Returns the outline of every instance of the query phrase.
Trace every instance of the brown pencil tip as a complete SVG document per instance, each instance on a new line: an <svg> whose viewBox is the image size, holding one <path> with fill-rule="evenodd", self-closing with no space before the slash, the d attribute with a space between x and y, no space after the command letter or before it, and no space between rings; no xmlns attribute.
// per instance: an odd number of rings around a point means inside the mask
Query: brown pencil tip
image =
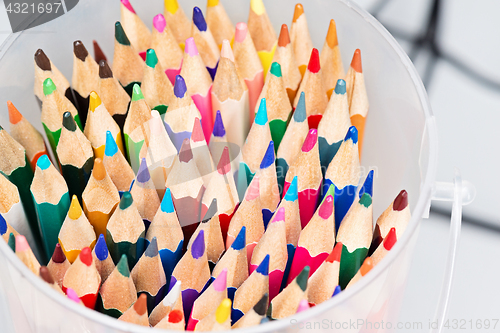
<svg viewBox="0 0 500 333"><path fill-rule="evenodd" d="M359 49L356 49L353 56L351 63L351 66L356 72L361 73L362 73L362 66L361 57L361 53Z"/></svg>
<svg viewBox="0 0 500 333"><path fill-rule="evenodd" d="M106 175L106 171L101 159L100 158L96 158L94 162L93 170L92 174L95 179L99 181L100 180L104 179Z"/></svg>
<svg viewBox="0 0 500 333"><path fill-rule="evenodd" d="M141 294L137 300L134 304L134 309L139 316L141 316L146 313L147 309L147 298L145 293Z"/></svg>
<svg viewBox="0 0 500 333"><path fill-rule="evenodd" d="M282 24L278 41L278 46L282 47L286 47L289 43L290 45L290 40L288 28L286 24Z"/></svg>
<svg viewBox="0 0 500 333"><path fill-rule="evenodd" d="M107 60L107 59L104 53L100 47L96 40L93 40L94 56L95 61L98 63L102 60Z"/></svg>
<svg viewBox="0 0 500 333"><path fill-rule="evenodd" d="M58 263L63 263L66 259L66 257L59 243L57 243L51 259L53 262Z"/></svg>
<svg viewBox="0 0 500 333"><path fill-rule="evenodd" d="M190 161L193 157L192 151L190 145L190 140L186 138L183 142L180 150L178 156L180 162L184 162L186 163Z"/></svg>
<svg viewBox="0 0 500 333"><path fill-rule="evenodd" d="M39 68L45 71L50 71L51 69L51 65L50 61L42 49L39 49L35 52L34 59L36 63Z"/></svg>
<svg viewBox="0 0 500 333"><path fill-rule="evenodd" d="M78 40L73 43L74 50L74 54L79 60L84 61L88 55L88 51L80 40Z"/></svg>
<svg viewBox="0 0 500 333"><path fill-rule="evenodd" d="M401 211L407 207L408 205L408 193L404 190L402 190L395 199L393 203L393 210L396 211Z"/></svg>
<svg viewBox="0 0 500 333"><path fill-rule="evenodd" d="M17 109L10 100L8 101L7 102L8 110L10 123L12 124L16 124L20 121L21 121L23 117Z"/></svg>
<svg viewBox="0 0 500 333"><path fill-rule="evenodd" d="M295 6L294 14L293 19L293 23L295 23L299 17L303 14L304 14L304 10L302 5L301 3L297 3Z"/></svg>
<svg viewBox="0 0 500 333"><path fill-rule="evenodd" d="M106 60L101 60L99 63L99 77L102 79L108 78L112 78L113 77L113 73Z"/></svg>
<svg viewBox="0 0 500 333"><path fill-rule="evenodd" d="M46 266L41 266L39 270L39 274L42 279L46 282L50 284L54 284L55 283L53 278L50 272Z"/></svg>
<svg viewBox="0 0 500 333"><path fill-rule="evenodd" d="M327 43L330 48L333 48L338 45L338 41L336 28L336 24L334 20L332 19L331 19L326 39Z"/></svg>

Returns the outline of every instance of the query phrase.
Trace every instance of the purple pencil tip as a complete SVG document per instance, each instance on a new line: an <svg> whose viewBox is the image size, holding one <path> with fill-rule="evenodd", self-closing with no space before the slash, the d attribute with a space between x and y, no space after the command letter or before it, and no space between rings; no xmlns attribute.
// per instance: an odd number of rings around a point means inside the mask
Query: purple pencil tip
<svg viewBox="0 0 500 333"><path fill-rule="evenodd" d="M174 93L177 98L182 98L185 96L187 89L185 81L181 75L177 75L175 79L174 89Z"/></svg>
<svg viewBox="0 0 500 333"><path fill-rule="evenodd" d="M201 230L200 231L196 238L193 242L191 248L191 253L193 258L195 259L199 259L204 254L205 250L204 236L204 232L205 231Z"/></svg>
<svg viewBox="0 0 500 333"><path fill-rule="evenodd" d="M145 183L149 181L150 179L150 175L145 158L144 157L141 161L141 162L137 175L137 181L140 183Z"/></svg>

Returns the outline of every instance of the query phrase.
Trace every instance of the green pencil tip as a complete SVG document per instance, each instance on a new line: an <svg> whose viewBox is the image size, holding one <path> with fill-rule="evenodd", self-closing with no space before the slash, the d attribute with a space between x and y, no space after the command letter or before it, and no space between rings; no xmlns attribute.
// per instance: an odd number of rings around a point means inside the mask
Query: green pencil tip
<svg viewBox="0 0 500 333"><path fill-rule="evenodd" d="M120 22L118 20L115 24L115 38L117 42L123 45L129 46L131 45L129 40Z"/></svg>
<svg viewBox="0 0 500 333"><path fill-rule="evenodd" d="M332 184L331 183L328 189L323 198L323 199L322 203L330 194L333 197L335 197L335 186Z"/></svg>
<svg viewBox="0 0 500 333"><path fill-rule="evenodd" d="M3 128L0 124L0 130L3 130Z"/></svg>
<svg viewBox="0 0 500 333"><path fill-rule="evenodd" d="M10 233L9 237L8 242L9 247L15 252L15 237L13 233Z"/></svg>
<svg viewBox="0 0 500 333"><path fill-rule="evenodd" d="M273 62L270 70L271 74L272 74L277 77L282 77L282 73L280 64L276 62Z"/></svg>
<svg viewBox="0 0 500 333"><path fill-rule="evenodd" d="M359 203L367 208L372 204L372 199L370 195L366 193L364 193L361 198L360 197Z"/></svg>
<svg viewBox="0 0 500 333"><path fill-rule="evenodd" d="M68 111L66 111L65 113L64 111L62 123L63 127L70 131L74 132L76 129L77 128L76 123L72 116L72 114Z"/></svg>
<svg viewBox="0 0 500 333"><path fill-rule="evenodd" d="M54 83L51 78L48 78L44 81L43 86L43 91L45 96L49 95L55 91L56 89L56 87Z"/></svg>
<svg viewBox="0 0 500 333"><path fill-rule="evenodd" d="M123 254L120 259L116 267L117 267L119 273L123 276L128 278L130 276L130 272L128 264L128 260L126 254Z"/></svg>
<svg viewBox="0 0 500 333"><path fill-rule="evenodd" d="M309 266L305 266L304 268L299 274L296 278L296 283L298 284L302 291L305 291L307 287L307 283L309 276L310 268Z"/></svg>
<svg viewBox="0 0 500 333"><path fill-rule="evenodd" d="M148 49L146 55L146 65L152 68L154 68L158 62L158 59L156 53L154 49Z"/></svg>
<svg viewBox="0 0 500 333"><path fill-rule="evenodd" d="M120 201L119 206L120 209L123 210L129 207L133 203L133 199L131 193L127 191L128 192L124 192Z"/></svg>
<svg viewBox="0 0 500 333"><path fill-rule="evenodd" d="M144 99L144 97L141 90L139 85L136 82L133 87L132 102L137 101L143 99Z"/></svg>

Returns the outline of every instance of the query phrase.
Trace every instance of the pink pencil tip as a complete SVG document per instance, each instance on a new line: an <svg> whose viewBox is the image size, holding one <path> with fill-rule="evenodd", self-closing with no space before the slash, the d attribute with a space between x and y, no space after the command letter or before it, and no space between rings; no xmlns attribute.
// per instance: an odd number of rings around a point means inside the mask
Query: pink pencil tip
<svg viewBox="0 0 500 333"><path fill-rule="evenodd" d="M197 56L199 53L197 48L193 37L189 37L191 38L186 39L185 44L185 53L192 57Z"/></svg>
<svg viewBox="0 0 500 333"><path fill-rule="evenodd" d="M67 288L66 290L66 294L69 299L77 303L80 303L80 299L75 291L71 288Z"/></svg>
<svg viewBox="0 0 500 333"><path fill-rule="evenodd" d="M333 203L334 201L332 196L330 194L323 202L319 209L318 213L321 218L326 220L327 219L332 215L333 211Z"/></svg>
<svg viewBox="0 0 500 333"><path fill-rule="evenodd" d="M23 252L29 249L29 245L24 235L17 235L15 239L16 247L16 252Z"/></svg>
<svg viewBox="0 0 500 333"><path fill-rule="evenodd" d="M317 129L310 129L304 142L302 147L302 151L305 152L309 152L315 145L317 141L317 135L318 137Z"/></svg>
<svg viewBox="0 0 500 333"><path fill-rule="evenodd" d="M166 26L166 21L164 16L160 13L153 18L153 25L154 27L158 32L163 33L164 30Z"/></svg>
<svg viewBox="0 0 500 333"><path fill-rule="evenodd" d="M274 219L273 217L272 222L286 221L285 220L285 209L286 208L282 207L278 209L278 210L275 214Z"/></svg>
<svg viewBox="0 0 500 333"><path fill-rule="evenodd" d="M191 138L193 141L194 142L200 142L205 140L204 135L201 124L200 119L196 117L194 123L193 129L192 131Z"/></svg>
<svg viewBox="0 0 500 333"><path fill-rule="evenodd" d="M225 39L226 40L223 40L221 51L221 57L227 58L233 62L234 62L234 55L229 41Z"/></svg>
<svg viewBox="0 0 500 333"><path fill-rule="evenodd" d="M305 299L304 299L300 301L297 311L297 313L302 312L310 308L308 301Z"/></svg>
<svg viewBox="0 0 500 333"><path fill-rule="evenodd" d="M242 22L236 24L235 37L235 42L242 43L246 37L247 33L247 27L246 23Z"/></svg>
<svg viewBox="0 0 500 333"><path fill-rule="evenodd" d="M213 283L215 291L220 292L225 290L227 285L227 268L224 268L214 281Z"/></svg>
<svg viewBox="0 0 500 333"><path fill-rule="evenodd" d="M250 201L254 200L255 199L260 196L259 182L259 178L256 174L253 179L248 188L245 196L245 200Z"/></svg>
<svg viewBox="0 0 500 333"><path fill-rule="evenodd" d="M129 1L130 0L120 0L123 5L131 12L135 14L136 14L135 10L134 10Z"/></svg>
<svg viewBox="0 0 500 333"><path fill-rule="evenodd" d="M228 147L226 146L223 151L217 167L218 172L222 175L224 175L230 172L231 171L231 167Z"/></svg>

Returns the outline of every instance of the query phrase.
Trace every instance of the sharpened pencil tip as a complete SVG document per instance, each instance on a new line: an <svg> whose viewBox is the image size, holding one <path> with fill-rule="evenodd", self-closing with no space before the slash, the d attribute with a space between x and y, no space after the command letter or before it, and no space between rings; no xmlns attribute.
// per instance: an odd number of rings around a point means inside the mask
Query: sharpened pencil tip
<svg viewBox="0 0 500 333"><path fill-rule="evenodd" d="M223 324L229 317L231 313L231 305L232 303L230 299L226 297L220 304L216 310L216 320L219 324Z"/></svg>
<svg viewBox="0 0 500 333"><path fill-rule="evenodd" d="M145 254L146 256L152 258L157 256L158 254L158 249L157 238L155 237L154 236L149 245L146 249Z"/></svg>
<svg viewBox="0 0 500 333"><path fill-rule="evenodd" d="M307 152L311 151L316 144L317 142L318 132L317 134L317 129L310 129L302 146L302 152Z"/></svg>
<svg viewBox="0 0 500 333"><path fill-rule="evenodd" d="M105 154L105 156L109 156L109 157L113 156L118 152L118 148L116 143L110 131L107 131L106 134Z"/></svg>
<svg viewBox="0 0 500 333"><path fill-rule="evenodd" d="M227 285L227 268L224 268L219 274L215 280L214 280L213 284L215 291L220 292L225 290Z"/></svg>
<svg viewBox="0 0 500 333"><path fill-rule="evenodd" d="M88 247L86 247L82 249L79 255L80 261L87 266L90 266L92 263L92 258L91 249Z"/></svg>
<svg viewBox="0 0 500 333"><path fill-rule="evenodd" d="M133 202L133 199L131 193L127 191L123 193L121 199L120 198L119 208L122 210L124 210L131 206Z"/></svg>
<svg viewBox="0 0 500 333"><path fill-rule="evenodd" d="M408 205L408 194L406 190L402 190L395 199L393 205L393 210L397 211L401 211L407 207Z"/></svg>
<svg viewBox="0 0 500 333"><path fill-rule="evenodd" d="M199 55L199 53L195 42L193 37L189 37L191 38L186 39L185 44L185 53L192 57Z"/></svg>
<svg viewBox="0 0 500 333"><path fill-rule="evenodd" d="M177 323L181 322L184 316L183 317L182 311L181 311L177 309L172 311L168 314L168 322L176 324Z"/></svg>
<svg viewBox="0 0 500 333"><path fill-rule="evenodd" d="M51 163L47 155L45 154L41 156L40 156L37 161L37 165L41 170L45 170L49 168L51 165Z"/></svg>
<svg viewBox="0 0 500 333"><path fill-rule="evenodd" d="M48 78L44 81L43 86L43 91L45 96L47 96L53 93L56 89L56 87L54 83L51 78Z"/></svg>
<svg viewBox="0 0 500 333"><path fill-rule="evenodd" d="M310 267L306 265L296 278L296 282L303 292L304 291L307 289L307 284L309 276L310 271Z"/></svg>
<svg viewBox="0 0 500 333"><path fill-rule="evenodd" d="M325 220L329 218L332 215L334 206L334 200L332 195L328 195L323 201L320 207L319 208L318 213L321 218Z"/></svg>
<svg viewBox="0 0 500 333"><path fill-rule="evenodd" d="M142 293L134 304L134 306L133 304L134 309L139 316L141 316L145 314L147 310L147 298L146 294Z"/></svg>
<svg viewBox="0 0 500 333"><path fill-rule="evenodd" d="M98 94L94 91L93 90L90 94L89 99L89 110L93 112L102 104L102 102Z"/></svg>
<svg viewBox="0 0 500 333"><path fill-rule="evenodd" d="M197 116L194 121L193 127L191 135L191 140L193 140L193 142L198 142L205 141L205 137L204 136L202 127L200 119Z"/></svg>
<svg viewBox="0 0 500 333"><path fill-rule="evenodd" d="M308 70L312 73L318 73L321 68L320 63L319 53L317 49L315 48L313 48L310 58L308 66Z"/></svg>
<svg viewBox="0 0 500 333"><path fill-rule="evenodd" d="M200 8L196 6L193 9L193 14L192 19L194 24L198 29L200 31L206 31L207 29L207 24L204 17L202 12Z"/></svg>
<svg viewBox="0 0 500 333"><path fill-rule="evenodd" d="M122 4L126 8L131 12L134 14L136 14L136 13L129 1L130 0L120 0Z"/></svg>
<svg viewBox="0 0 500 333"><path fill-rule="evenodd" d="M213 132L214 137L222 137L226 135L226 133L221 114L220 110L217 110L215 119L214 123Z"/></svg>
<svg viewBox="0 0 500 333"><path fill-rule="evenodd" d="M236 238L233 242L231 246L234 250L238 251L246 247L246 228L244 225L240 230Z"/></svg>
<svg viewBox="0 0 500 333"><path fill-rule="evenodd" d="M81 300L78 296L76 292L71 288L67 288L66 290L66 294L68 298L76 303L80 303L81 301Z"/></svg>
<svg viewBox="0 0 500 333"><path fill-rule="evenodd" d="M372 204L372 200L371 196L365 193L365 194L362 195L359 201L359 205L360 204L367 208Z"/></svg>
<svg viewBox="0 0 500 333"><path fill-rule="evenodd" d="M137 101L144 99L144 97L141 89L139 85L140 84L135 83L133 87L132 98L132 102Z"/></svg>
<svg viewBox="0 0 500 333"><path fill-rule="evenodd" d="M343 79L339 79L336 84L335 89L335 93L338 94L342 94L342 95L346 93L346 83Z"/></svg>
<svg viewBox="0 0 500 333"><path fill-rule="evenodd" d="M254 120L256 124L263 126L268 122L267 107L266 102L266 98L262 98L260 101L259 108Z"/></svg>
<svg viewBox="0 0 500 333"><path fill-rule="evenodd" d="M217 198L213 198L207 211L204 216L202 220L202 223L205 223L210 221L217 213L218 209L217 202Z"/></svg>
<svg viewBox="0 0 500 333"><path fill-rule="evenodd" d="M160 13L153 18L153 26L158 32L163 33L167 23L164 16Z"/></svg>
<svg viewBox="0 0 500 333"><path fill-rule="evenodd" d="M373 183L374 169L370 170L364 182L362 187L359 192L359 197L360 197L365 193L366 193L372 197L373 197Z"/></svg>
<svg viewBox="0 0 500 333"><path fill-rule="evenodd" d="M99 261L103 261L107 259L109 254L108 248L103 234L100 234L94 248L94 252L96 256Z"/></svg>
<svg viewBox="0 0 500 333"><path fill-rule="evenodd" d="M187 89L186 84L184 79L181 75L177 75L175 79L174 89L174 93L177 98L183 98L185 95L187 91Z"/></svg>
<svg viewBox="0 0 500 333"><path fill-rule="evenodd" d="M82 214L82 209L76 195L73 195L72 198L69 210L68 211L68 217L73 220L79 219Z"/></svg>
<svg viewBox="0 0 500 333"><path fill-rule="evenodd" d="M130 268L129 270L127 255L123 253L116 267L119 273L123 276L128 278L130 275Z"/></svg>
<svg viewBox="0 0 500 333"><path fill-rule="evenodd" d="M360 268L360 272L362 276L365 276L373 267L373 262L371 258L369 257L367 257L364 261L361 267Z"/></svg>
<svg viewBox="0 0 500 333"><path fill-rule="evenodd" d="M199 234L197 236L193 242L191 248L191 252L192 256L194 259L198 259L203 256L205 252L204 231L205 230L200 230Z"/></svg>
<svg viewBox="0 0 500 333"><path fill-rule="evenodd" d="M306 107L305 96L305 92L302 91L299 97L299 100L295 109L293 117L294 117L294 121L298 123L301 123L305 121L307 117Z"/></svg>
<svg viewBox="0 0 500 333"><path fill-rule="evenodd" d="M251 0L250 3L251 10L257 15L259 15L259 16L265 13L266 11L264 4L262 0Z"/></svg>
<svg viewBox="0 0 500 333"><path fill-rule="evenodd" d="M142 183L142 184L147 182L151 179L149 170L147 164L146 159L144 158L142 158L138 172L136 177L137 183ZM142 186L138 184L137 184L133 184L136 186Z"/></svg>
<svg viewBox="0 0 500 333"><path fill-rule="evenodd" d="M155 68L156 64L157 66L158 60L157 55L154 49L151 48L146 51L146 65L151 68Z"/></svg>
<svg viewBox="0 0 500 333"><path fill-rule="evenodd" d="M282 24L279 36L278 42L278 46L281 47L286 47L289 43L290 45L290 39L289 34L288 27L286 24Z"/></svg>
<svg viewBox="0 0 500 333"><path fill-rule="evenodd" d="M353 56L351 63L351 66L356 72L361 73L362 73L362 66L361 57L361 53L359 49L356 49Z"/></svg>
<svg viewBox="0 0 500 333"><path fill-rule="evenodd" d="M20 121L21 121L23 117L21 114L11 101L9 100L7 103L9 116L9 120L11 124L16 124Z"/></svg>
<svg viewBox="0 0 500 333"><path fill-rule="evenodd" d="M53 278L50 272L46 266L40 266L39 270L39 274L42 279L46 282L50 284L54 284L55 283Z"/></svg>
<svg viewBox="0 0 500 333"><path fill-rule="evenodd" d="M15 245L16 243L16 251L19 252L23 252L29 249L30 248L25 236L21 235L17 235Z"/></svg>
<svg viewBox="0 0 500 333"><path fill-rule="evenodd" d="M115 40L119 43L126 46L130 46L131 45L129 40L120 22L118 21L116 22L115 23Z"/></svg>
<svg viewBox="0 0 500 333"><path fill-rule="evenodd" d="M83 43L79 40L73 42L73 51L76 58L83 62L86 58L88 56L88 52Z"/></svg>
<svg viewBox="0 0 500 333"><path fill-rule="evenodd" d="M229 154L229 150L227 146L225 146L221 155L221 157L217 166L217 171L220 172L218 173L223 175L228 174L231 170L231 166Z"/></svg>
<svg viewBox="0 0 500 333"><path fill-rule="evenodd" d="M341 291L341 289L339 285L337 285L334 290L333 295L332 293L332 297L340 293Z"/></svg>
<svg viewBox="0 0 500 333"><path fill-rule="evenodd" d="M296 176L295 175L286 193L284 198L286 201L290 201L292 202L298 199L298 189L297 185L298 181L298 177Z"/></svg>
<svg viewBox="0 0 500 333"><path fill-rule="evenodd" d="M390 251L396 242L397 240L396 231L394 227L392 228L391 228L389 232L386 236L383 241L383 245L386 250L389 251Z"/></svg>
<svg viewBox="0 0 500 333"><path fill-rule="evenodd" d="M177 0L164 0L164 5L166 10L172 14L175 14L177 11L179 7Z"/></svg>
<svg viewBox="0 0 500 333"><path fill-rule="evenodd" d="M338 45L338 41L336 28L336 24L334 20L332 19L331 19L327 34L326 41L329 47L332 48L333 48Z"/></svg>
<svg viewBox="0 0 500 333"><path fill-rule="evenodd" d="M260 165L260 169L265 169L274 164L275 159L274 144L274 143L271 139L268 146Z"/></svg>
<svg viewBox="0 0 500 333"><path fill-rule="evenodd" d="M256 272L261 274L262 275L267 276L269 272L269 266L270 256L268 253L259 265L256 270Z"/></svg>
<svg viewBox="0 0 500 333"><path fill-rule="evenodd" d="M342 242L337 242L333 249L327 258L326 261L332 263L335 261L340 262L341 258L342 250Z"/></svg>
<svg viewBox="0 0 500 333"><path fill-rule="evenodd" d="M235 42L240 43L241 43L245 40L247 33L248 29L246 23L244 22L240 22L236 24L235 32L235 36L234 38Z"/></svg>
<svg viewBox="0 0 500 333"><path fill-rule="evenodd" d="M7 223L4 217L3 218L3 214L0 214L0 235L4 235L7 231L8 227L7 228Z"/></svg>
<svg viewBox="0 0 500 333"><path fill-rule="evenodd" d="M190 141L187 137L186 139L184 139L182 143L181 148L178 155L179 161L182 162L187 163L193 159L193 155L192 150L190 145Z"/></svg>
<svg viewBox="0 0 500 333"><path fill-rule="evenodd" d="M112 78L113 76L113 74L111 69L109 66L108 62L105 60L101 60L99 63L99 76L101 79Z"/></svg>
<svg viewBox="0 0 500 333"><path fill-rule="evenodd" d="M161 208L162 212L168 213L172 213L175 211L174 208L171 192L170 188L166 188L166 190L163 198L161 202Z"/></svg>
<svg viewBox="0 0 500 333"><path fill-rule="evenodd" d="M273 223L276 222L285 221L285 207L280 207L273 217L272 221Z"/></svg>
<svg viewBox="0 0 500 333"><path fill-rule="evenodd" d="M356 127L355 126L351 126L348 130L346 135L344 139L344 142L350 140L352 140L353 144L357 144L358 140L358 132Z"/></svg>
<svg viewBox="0 0 500 333"><path fill-rule="evenodd" d="M253 309L258 315L263 316L266 314L268 303L269 296L266 292L256 304L253 308Z"/></svg>
<svg viewBox="0 0 500 333"><path fill-rule="evenodd" d="M42 49L39 49L35 52L34 59L37 65L41 70L46 71L51 71L51 63L49 59L46 55Z"/></svg>
<svg viewBox="0 0 500 333"><path fill-rule="evenodd" d="M304 14L304 10L302 5L301 3L297 3L295 6L294 14L293 19L293 23L295 23L299 17L303 14Z"/></svg>
<svg viewBox="0 0 500 333"><path fill-rule="evenodd" d="M77 125L76 127L76 123L73 118L72 114L68 111L65 111L63 115L62 124L64 128L72 132L76 131Z"/></svg>
<svg viewBox="0 0 500 333"><path fill-rule="evenodd" d="M271 64L270 73L277 77L282 77L281 65L277 62L274 62Z"/></svg>
<svg viewBox="0 0 500 333"><path fill-rule="evenodd" d="M94 161L94 167L93 165L92 175L94 179L98 181L103 180L106 176L106 170L102 161L100 158L96 158Z"/></svg>
<svg viewBox="0 0 500 333"><path fill-rule="evenodd" d="M52 256L51 259L54 263L63 263L66 259L66 257L59 243L56 243L56 245Z"/></svg>
<svg viewBox="0 0 500 333"><path fill-rule="evenodd" d="M232 50L230 42L226 39L224 39L222 43L221 54L221 58L223 57L228 59L232 62L234 63L235 61L234 54Z"/></svg>

